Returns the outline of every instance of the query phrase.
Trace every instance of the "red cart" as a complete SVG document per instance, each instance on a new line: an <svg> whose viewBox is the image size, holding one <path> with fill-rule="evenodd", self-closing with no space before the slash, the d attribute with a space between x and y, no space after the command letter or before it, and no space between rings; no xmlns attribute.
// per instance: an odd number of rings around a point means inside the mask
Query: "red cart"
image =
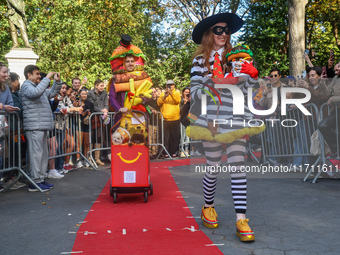
<svg viewBox="0 0 340 255"><path fill-rule="evenodd" d="M113 202L117 204L117 193L144 193L144 202L148 202L148 194L153 195L153 186L150 177L150 167L149 150L148 146L136 144L132 145L125 144L123 145L114 145L111 140L111 176L110 195L113 196ZM122 117L111 130L111 137L115 127L124 117L126 114ZM146 126L144 130L147 130Z"/></svg>

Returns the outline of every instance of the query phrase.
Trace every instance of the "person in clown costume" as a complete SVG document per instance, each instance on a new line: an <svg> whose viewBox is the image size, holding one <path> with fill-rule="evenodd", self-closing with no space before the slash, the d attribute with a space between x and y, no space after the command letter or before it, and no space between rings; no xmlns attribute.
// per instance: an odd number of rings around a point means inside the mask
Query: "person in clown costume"
<svg viewBox="0 0 340 255"><path fill-rule="evenodd" d="M237 32L243 25L243 20L233 13L223 13L214 15L202 20L195 26L192 36L195 43L200 45L195 53L191 71L191 106L188 118L192 123L186 130L187 135L195 140L202 140L204 150L207 162L207 166L203 179L203 193L205 203L202 208L201 217L203 225L210 228L219 228L218 216L214 206L215 192L217 183L218 169L222 164L222 145L226 143L227 151L227 169L231 169L231 187L236 215L236 233L241 241L255 241L255 235L248 223L250 219L246 219L247 199L247 181L246 174L241 167L245 165L244 161L247 139L251 136L261 132L266 128L260 125L253 127L244 126L243 123L254 118L248 107L244 97L236 100L244 100L244 115L233 115L233 95L229 89L215 89L216 83L238 86L246 97L248 88L257 84L258 72L252 63L252 52L245 47L232 48L230 41L231 34ZM207 94L206 114L201 114L202 94ZM214 119L228 120L226 124L214 125ZM233 124L229 125L232 119Z"/></svg>
<svg viewBox="0 0 340 255"><path fill-rule="evenodd" d="M109 92L109 102L116 112L125 113L129 110L136 110L146 112L144 104L151 96L152 90L151 88L152 84L151 79L147 73L144 70L145 57L142 51L136 46L131 44L131 37L125 34L121 36L120 46L113 51L111 58L109 58L113 75L109 82L107 89ZM139 126L144 129L143 125L139 123L145 121L143 116L137 114L140 122L130 115L127 115L121 122L120 126L130 128ZM122 115L119 114L115 121L119 120Z"/></svg>

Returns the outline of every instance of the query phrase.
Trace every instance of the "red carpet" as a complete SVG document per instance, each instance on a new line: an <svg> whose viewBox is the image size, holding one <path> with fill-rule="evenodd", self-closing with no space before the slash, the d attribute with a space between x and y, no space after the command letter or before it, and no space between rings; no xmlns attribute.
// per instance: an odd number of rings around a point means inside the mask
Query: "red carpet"
<svg viewBox="0 0 340 255"><path fill-rule="evenodd" d="M147 203L144 202L142 193L130 194L118 194L118 203L114 204L113 199L109 194L109 188L110 182L108 182L92 207L86 218L77 233L77 237L73 249L74 254L124 254L205 254L222 254L216 246L211 246L212 242L202 231L197 231L198 225L187 207L186 203L176 185L167 167L175 166L190 165L190 159L185 160L167 161L151 163L151 178L154 188L154 195L150 196ZM204 163L206 158L195 159L195 163ZM195 208L198 215L201 208Z"/></svg>

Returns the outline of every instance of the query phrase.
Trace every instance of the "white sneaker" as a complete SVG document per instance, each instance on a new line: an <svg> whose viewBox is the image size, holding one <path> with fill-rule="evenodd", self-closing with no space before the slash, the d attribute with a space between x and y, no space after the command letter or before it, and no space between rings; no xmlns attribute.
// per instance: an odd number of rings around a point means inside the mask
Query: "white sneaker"
<svg viewBox="0 0 340 255"><path fill-rule="evenodd" d="M197 150L194 152L194 155L199 156L203 155Z"/></svg>
<svg viewBox="0 0 340 255"><path fill-rule="evenodd" d="M70 171L63 169L62 170L58 170L58 173L62 175L67 173Z"/></svg>
<svg viewBox="0 0 340 255"><path fill-rule="evenodd" d="M57 179L63 178L65 176L61 174L55 169L51 169L53 170L50 170L48 174L48 178Z"/></svg>
<svg viewBox="0 0 340 255"><path fill-rule="evenodd" d="M74 169L78 169L84 167L80 159L75 166Z"/></svg>
<svg viewBox="0 0 340 255"><path fill-rule="evenodd" d="M16 183L9 189L14 190L15 190L26 186L27 185L19 182L17 183ZM12 184L13 182L13 180L11 180L7 181L5 184L4 182L4 186L8 186Z"/></svg>
<svg viewBox="0 0 340 255"><path fill-rule="evenodd" d="M17 181L15 185L17 185L19 188L26 187L26 185L28 184Z"/></svg>
<svg viewBox="0 0 340 255"><path fill-rule="evenodd" d="M84 161L84 167L87 167L85 168L90 167L90 164L86 161Z"/></svg>

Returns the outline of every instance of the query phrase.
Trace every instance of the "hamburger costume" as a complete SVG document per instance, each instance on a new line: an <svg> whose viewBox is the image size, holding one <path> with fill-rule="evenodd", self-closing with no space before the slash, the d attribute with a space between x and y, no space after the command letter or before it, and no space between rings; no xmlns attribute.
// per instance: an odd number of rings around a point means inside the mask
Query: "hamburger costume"
<svg viewBox="0 0 340 255"><path fill-rule="evenodd" d="M144 70L145 57L142 51L136 46L131 44L131 36L124 34L121 39L120 46L115 49L109 59L113 75L109 82L109 85L106 90L109 91L109 98L110 104L116 112L120 111L124 107L130 110L136 110L146 112L144 104L151 96L152 90L150 89L152 85L151 79L147 73ZM135 127L139 126L144 127L133 116L127 115L121 122L121 126L129 128L133 126ZM129 72L125 69L124 62L126 56L133 56L135 63L135 67L133 71ZM144 121L143 116L138 116L142 123Z"/></svg>
<svg viewBox="0 0 340 255"><path fill-rule="evenodd" d="M218 217L214 205L215 191L217 183L218 172L217 167L221 167L222 144L227 144L227 154L228 158L226 167L231 172L231 187L236 215L236 233L241 241L255 241L254 233L249 226L245 215L247 207L247 181L246 174L240 170L244 164L244 160L246 145L246 141L248 137L259 133L264 130L265 126L248 127L243 125L243 120L248 120L253 119L253 115L249 110L245 102L244 116L237 115L233 115L233 97L231 93L228 89L215 89L216 83L238 86L246 96L247 88L254 86L257 82L257 77L258 73L250 61L241 62L242 68L240 72L232 72L225 74L223 70L223 63L238 58L246 58L251 55L243 56L243 52L230 51L227 57L225 47L230 47L227 42L225 46L216 51L212 50L209 59L205 59L203 54L196 56L193 60L191 72L191 109L188 117L191 122L191 126L186 129L187 135L193 139L202 140L203 146L207 160L207 165L203 180L203 189L205 204L202 209L201 217L203 225L210 228L219 228ZM229 36L226 40L230 40L230 34L239 30L242 26L243 22L236 14L228 13L223 13L208 17L197 24L193 32L192 37L195 43L202 44L202 39L204 34L213 32L214 36L223 36L224 33ZM221 119L228 120L227 124L219 125L217 130L210 127L214 119ZM207 114L201 114L202 94L207 94ZM227 23L226 27L217 26L216 23ZM208 60L210 69L206 65ZM234 121L230 126L230 120Z"/></svg>

